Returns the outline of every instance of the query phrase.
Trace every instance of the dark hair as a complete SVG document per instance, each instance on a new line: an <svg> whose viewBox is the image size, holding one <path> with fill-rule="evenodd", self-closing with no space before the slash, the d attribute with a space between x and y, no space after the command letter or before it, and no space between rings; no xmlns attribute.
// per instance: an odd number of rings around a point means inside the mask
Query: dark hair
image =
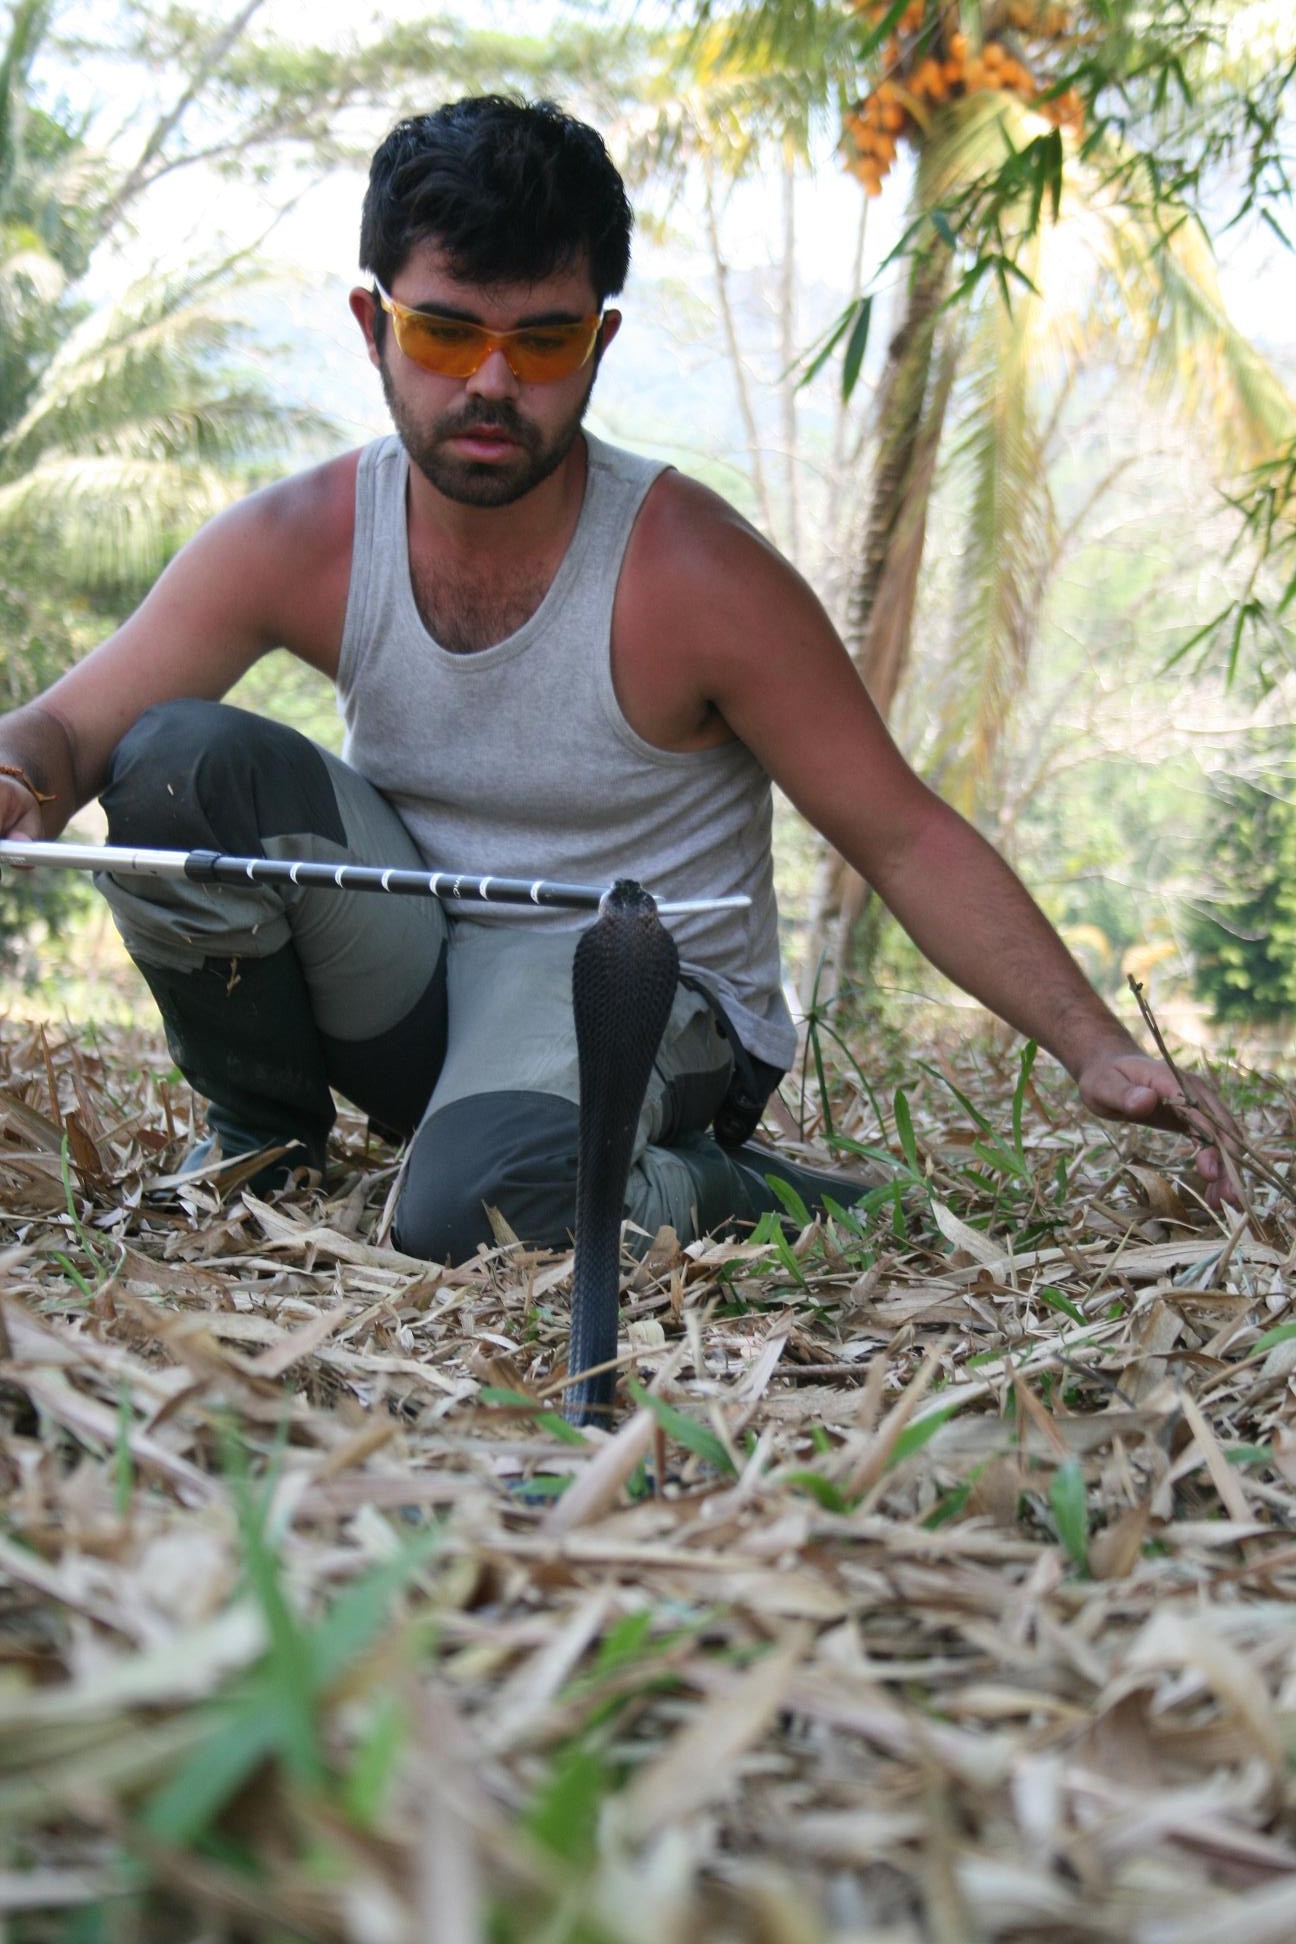
<svg viewBox="0 0 1296 1944"><path fill-rule="evenodd" d="M389 288L414 246L431 240L444 249L456 276L481 283L538 281L587 257L599 305L621 290L627 275L633 215L620 177L597 131L546 101L530 103L497 96L464 98L397 124L373 156L363 209L360 242L360 267Z"/></svg>

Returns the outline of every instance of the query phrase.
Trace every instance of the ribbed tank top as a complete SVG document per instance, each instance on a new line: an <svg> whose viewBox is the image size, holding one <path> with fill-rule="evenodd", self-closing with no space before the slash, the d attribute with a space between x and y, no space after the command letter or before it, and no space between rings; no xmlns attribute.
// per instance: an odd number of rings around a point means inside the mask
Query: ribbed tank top
<svg viewBox="0 0 1296 1944"><path fill-rule="evenodd" d="M664 467L586 435L589 477L574 536L541 605L516 633L480 652L450 653L429 634L416 607L410 578L406 516L407 454L394 434L365 448L358 467L353 561L338 676L346 760L391 800L431 869L597 883L631 876L659 896L675 900L746 892L750 908L670 918L684 968L714 990L750 1052L783 1068L794 1061L795 1033L782 992L770 846L771 800L768 774L740 741L697 752L662 751L641 738L624 718L614 691L610 660L613 604L626 546L643 498ZM589 923L587 913L479 905L461 913L468 922L576 927Z"/></svg>

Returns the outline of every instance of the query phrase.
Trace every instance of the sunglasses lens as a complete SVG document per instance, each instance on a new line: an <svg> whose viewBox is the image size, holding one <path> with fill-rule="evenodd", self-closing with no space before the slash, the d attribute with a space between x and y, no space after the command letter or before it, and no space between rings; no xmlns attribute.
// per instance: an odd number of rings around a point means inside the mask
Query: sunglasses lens
<svg viewBox="0 0 1296 1944"><path fill-rule="evenodd" d="M521 331L512 336L506 354L516 376L524 382L540 383L557 380L570 375L583 365L591 353L599 321L582 320L578 323Z"/></svg>
<svg viewBox="0 0 1296 1944"><path fill-rule="evenodd" d="M394 321L397 343L402 352L421 367L442 375L460 377L471 375L483 362L486 351L483 331L477 326L424 313L407 311L395 314Z"/></svg>

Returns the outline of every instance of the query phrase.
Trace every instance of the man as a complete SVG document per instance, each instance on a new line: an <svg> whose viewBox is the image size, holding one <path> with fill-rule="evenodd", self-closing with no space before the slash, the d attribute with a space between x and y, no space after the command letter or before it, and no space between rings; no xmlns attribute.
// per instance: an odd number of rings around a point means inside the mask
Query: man
<svg viewBox="0 0 1296 1944"><path fill-rule="evenodd" d="M795 1045L780 985L769 847L771 778L872 884L936 965L1064 1063L1095 1113L1181 1129L1175 1082L1099 1001L1021 885L991 849L917 780L898 754L816 599L793 571L728 505L692 480L596 441L580 429L597 368L616 337L632 220L621 182L595 132L551 107L483 97L398 125L375 155L362 220L362 285L349 300L387 399L397 434L256 494L207 525L180 554L130 621L40 699L0 724L0 831L51 836L85 800L102 793L113 843L318 857L596 882L629 875L674 898L747 892L752 907L673 920L684 970L642 1118L626 1213L649 1233L667 1220L686 1236L773 1205L761 1158L742 1147ZM436 902L127 878L101 882L128 946L157 999L176 1061L203 1095L226 1155L294 1142L290 1157L322 1170L336 1087L397 1135L413 1135L393 1235L407 1253L460 1260L490 1237L490 1205L528 1242L561 1245L572 1223L577 1089L568 979L580 914L483 909L449 918ZM345 764L285 729L219 704L247 667L278 645L335 679L348 729ZM1223 1191L1218 1152L1198 1154L1210 1199Z"/></svg>

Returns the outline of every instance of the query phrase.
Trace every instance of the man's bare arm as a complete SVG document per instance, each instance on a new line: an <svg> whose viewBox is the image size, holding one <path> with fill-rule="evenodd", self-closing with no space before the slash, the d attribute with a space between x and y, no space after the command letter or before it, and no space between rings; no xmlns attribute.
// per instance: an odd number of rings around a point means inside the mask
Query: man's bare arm
<svg viewBox="0 0 1296 1944"><path fill-rule="evenodd" d="M969 824L924 785L901 756L818 602L791 569L710 495L690 505L686 488L674 523L668 505L660 541L671 546L669 613L656 616L665 639L688 644L670 651L688 657L712 704L807 817L874 887L930 961L1004 1020L1052 1052L1073 1075L1088 1106L1100 1115L1144 1121L1182 1131L1186 1118L1169 1106L1179 1086L1163 1062L1149 1058L1091 985L1020 880ZM1223 1170L1212 1146L1198 1160L1214 1200Z"/></svg>
<svg viewBox="0 0 1296 1944"><path fill-rule="evenodd" d="M173 560L133 616L34 702L0 720L0 835L55 836L71 815L102 788L110 755L123 735L150 705L180 698L220 699L267 650L283 644L330 675L335 673L349 569L354 467L345 459L252 496L208 523Z"/></svg>

